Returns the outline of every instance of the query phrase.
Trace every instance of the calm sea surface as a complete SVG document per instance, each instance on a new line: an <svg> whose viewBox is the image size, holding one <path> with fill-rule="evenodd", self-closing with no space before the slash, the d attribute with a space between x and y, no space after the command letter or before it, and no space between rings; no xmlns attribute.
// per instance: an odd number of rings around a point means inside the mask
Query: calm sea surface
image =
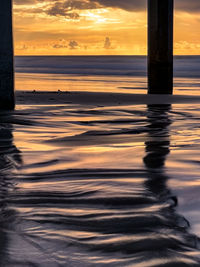
<svg viewBox="0 0 200 267"><path fill-rule="evenodd" d="M18 105L15 112L0 112L0 239L0 266L5 267L69 267L117 266L144 267L164 266L169 267L200 266L200 109L200 104L192 104L113 106L59 105L55 106ZM146 84L145 57L75 57L16 57L16 89L37 90L117 91L145 92ZM175 92L179 94L199 95L200 79L200 57L177 57L175 61Z"/></svg>

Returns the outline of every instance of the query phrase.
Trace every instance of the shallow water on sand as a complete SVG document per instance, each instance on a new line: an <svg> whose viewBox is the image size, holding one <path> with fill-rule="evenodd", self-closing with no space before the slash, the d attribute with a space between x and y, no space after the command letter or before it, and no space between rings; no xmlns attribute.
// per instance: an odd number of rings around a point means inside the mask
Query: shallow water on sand
<svg viewBox="0 0 200 267"><path fill-rule="evenodd" d="M53 266L141 266L200 266L199 238L200 234L199 192L200 188L200 132L199 128L200 112L198 105L183 105L148 106L94 107L76 105L54 106L18 106L14 113L0 113L0 174L1 178L0 191L0 224L0 266L36 266L40 267Z"/></svg>

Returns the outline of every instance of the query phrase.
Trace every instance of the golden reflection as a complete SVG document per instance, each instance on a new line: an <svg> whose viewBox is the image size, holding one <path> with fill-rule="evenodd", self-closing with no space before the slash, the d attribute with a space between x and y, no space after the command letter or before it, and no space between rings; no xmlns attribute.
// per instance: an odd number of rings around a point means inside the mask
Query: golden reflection
<svg viewBox="0 0 200 267"><path fill-rule="evenodd" d="M186 180L188 181L180 180L182 181L177 180L173 181L170 181L170 185L171 185L175 188L183 188L188 187L186 188L190 187L194 187L198 186L199 188L200 183L200 179L199 179L192 181L192 180L190 181Z"/></svg>

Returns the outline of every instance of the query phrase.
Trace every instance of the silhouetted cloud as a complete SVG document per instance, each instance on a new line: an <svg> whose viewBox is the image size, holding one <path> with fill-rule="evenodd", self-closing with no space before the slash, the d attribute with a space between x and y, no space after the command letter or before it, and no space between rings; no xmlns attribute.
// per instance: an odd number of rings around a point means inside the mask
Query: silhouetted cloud
<svg viewBox="0 0 200 267"><path fill-rule="evenodd" d="M53 48L59 49L62 48L67 48L68 47L67 42L66 40L62 39L59 40L59 41L53 44Z"/></svg>
<svg viewBox="0 0 200 267"><path fill-rule="evenodd" d="M79 14L78 13L73 11L74 10L87 9L96 8L96 7L89 3L89 5L86 4L88 3L83 1L77 0L73 0L75 1L61 1L63 2L58 1L56 2L47 9L46 12L48 15L55 16L60 16L67 17L73 19L77 19L79 18Z"/></svg>
<svg viewBox="0 0 200 267"><path fill-rule="evenodd" d="M78 43L76 41L72 40L71 40L68 45L70 49L77 49L78 47Z"/></svg>

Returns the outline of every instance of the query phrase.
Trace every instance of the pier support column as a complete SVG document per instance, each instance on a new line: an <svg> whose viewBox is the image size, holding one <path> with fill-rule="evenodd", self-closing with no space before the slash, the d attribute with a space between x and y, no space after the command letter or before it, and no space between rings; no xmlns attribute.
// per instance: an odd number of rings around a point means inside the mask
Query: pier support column
<svg viewBox="0 0 200 267"><path fill-rule="evenodd" d="M13 41L12 18L12 0L0 0L0 109L14 109L15 102L14 99L14 77L13 56Z"/></svg>
<svg viewBox="0 0 200 267"><path fill-rule="evenodd" d="M148 94L173 94L173 18L174 4L174 0L148 0Z"/></svg>

